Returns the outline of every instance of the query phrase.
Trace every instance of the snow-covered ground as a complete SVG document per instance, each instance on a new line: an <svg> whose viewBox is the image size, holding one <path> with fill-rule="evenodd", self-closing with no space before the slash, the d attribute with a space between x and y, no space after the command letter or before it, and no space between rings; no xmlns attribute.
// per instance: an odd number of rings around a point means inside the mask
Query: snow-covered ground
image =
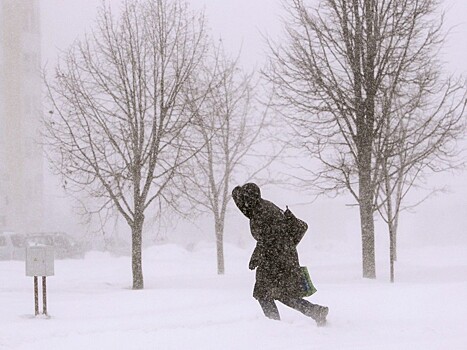
<svg viewBox="0 0 467 350"><path fill-rule="evenodd" d="M387 282L387 275L381 270L377 280L365 280L361 278L359 256L335 245L300 248L301 263L308 266L319 291L310 300L330 307L328 327L318 328L313 321L295 311L279 305L282 322L265 319L258 304L251 296L255 275L247 269L250 248L241 249L231 245L226 246L226 275L216 275L215 250L213 245L202 242L189 251L180 246L169 244L150 247L144 251L145 290L131 291L130 257L113 257L106 253L91 252L82 260L56 260L55 265L55 276L48 278L48 301L49 319L33 316L33 279L25 276L24 262L0 260L0 349L101 349L256 349L467 349L467 256L465 246L435 248L427 247L400 251L397 267L397 281L394 285Z"/></svg>

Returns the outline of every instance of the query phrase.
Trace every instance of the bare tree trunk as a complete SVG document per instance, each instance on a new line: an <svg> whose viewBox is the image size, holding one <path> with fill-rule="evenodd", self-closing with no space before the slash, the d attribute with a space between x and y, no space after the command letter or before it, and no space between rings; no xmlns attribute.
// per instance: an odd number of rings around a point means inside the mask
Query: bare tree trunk
<svg viewBox="0 0 467 350"><path fill-rule="evenodd" d="M361 213L363 256L363 277L368 278L376 278L375 257L374 222L374 186L372 182L372 162L373 140L374 140L373 131L375 116L375 98L376 94L375 69L376 42L374 35L374 0L364 0L365 11L366 35L366 54L363 69L366 84L364 84L366 92L364 101L365 109L365 113L363 131L363 140L359 140L363 143L363 157L359 161L363 160L362 171L359 175L361 184L363 188L360 187Z"/></svg>
<svg viewBox="0 0 467 350"><path fill-rule="evenodd" d="M403 183L402 179L404 178L404 167L401 166L398 173L398 179L400 179L397 186L396 198L397 202L396 211L393 226L393 238L392 236L393 244L393 257L394 261L397 261L397 236L398 224L399 220L400 206L402 201L403 193ZM401 161L402 165L403 161Z"/></svg>
<svg viewBox="0 0 467 350"><path fill-rule="evenodd" d="M394 266L396 249L395 251L395 242L396 232L395 232L393 224L391 220L388 224L389 228L390 248L390 279L391 283L394 283L394 277L395 271Z"/></svg>
<svg viewBox="0 0 467 350"><path fill-rule="evenodd" d="M392 231L393 231L392 235L391 239L392 238L393 261L397 261L397 236L398 220L399 214L397 213L393 224L392 227Z"/></svg>
<svg viewBox="0 0 467 350"><path fill-rule="evenodd" d="M390 178L388 172L385 165L383 170L385 178L386 197L387 205L387 222L389 234L390 268L390 282L393 283L394 281L394 276L395 272L394 263L396 260L396 238L397 228L398 212L396 212L394 216L393 211L393 205L390 186Z"/></svg>
<svg viewBox="0 0 467 350"><path fill-rule="evenodd" d="M385 157L383 165L383 170L385 186L386 197L387 205L387 216L388 220L387 221L389 233L390 267L390 280L392 284L394 281L394 272L395 250L395 236L396 236L392 206L393 205L392 200L391 188L390 183L390 179L387 167L387 162L389 158Z"/></svg>
<svg viewBox="0 0 467 350"><path fill-rule="evenodd" d="M374 223L374 219L373 215L374 211L373 206L373 192L371 184L371 151L362 151L359 179L359 202L361 226L362 244L362 256L363 278L376 278L375 257Z"/></svg>
<svg viewBox="0 0 467 350"><path fill-rule="evenodd" d="M144 220L144 216L141 214L136 216L132 227L132 265L133 285L133 289L143 289L144 287L143 275L142 266L142 232Z"/></svg>
<svg viewBox="0 0 467 350"><path fill-rule="evenodd" d="M362 236L362 253L363 275L364 278L376 278L375 257L374 223L373 217L372 202L365 198L362 197L360 205L361 232Z"/></svg>
<svg viewBox="0 0 467 350"><path fill-rule="evenodd" d="M215 228L216 239L217 261L217 273L222 276L225 272L224 255L224 250L223 239L224 229L223 224L224 223L220 222L220 219L216 219Z"/></svg>

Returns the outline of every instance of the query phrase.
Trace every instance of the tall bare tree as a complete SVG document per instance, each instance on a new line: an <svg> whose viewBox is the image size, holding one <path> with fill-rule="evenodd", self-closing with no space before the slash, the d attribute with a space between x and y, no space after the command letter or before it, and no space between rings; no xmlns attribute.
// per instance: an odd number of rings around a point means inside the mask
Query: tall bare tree
<svg viewBox="0 0 467 350"><path fill-rule="evenodd" d="M227 206L231 198L231 192L235 178L241 174L242 178L252 179L274 161L280 153L281 147L268 146L266 151L260 151L256 148L266 138L271 121L268 114L268 106L259 103L257 93L258 87L253 74L246 74L240 67L238 59L231 59L225 53L221 45L212 62L206 61L203 77L194 83L192 91L196 91L200 85L210 86L209 92L201 108L194 106L199 117L198 129L206 145L203 151L198 153L190 166L192 171L187 179L185 192L192 204L201 211L206 211L213 214L217 256L217 274L224 274L225 270L224 253L224 230ZM214 71L211 67L218 67Z"/></svg>
<svg viewBox="0 0 467 350"><path fill-rule="evenodd" d="M142 264L142 235L146 212L154 202L165 199L169 201L177 196L172 185L182 165L192 158L205 144L196 131L192 106L202 100L203 91L199 91L190 102L186 98L186 89L208 51L208 43L203 15L191 12L183 0L129 0L124 3L121 15L117 18L105 4L100 11L95 29L83 40L77 41L62 58L55 72L55 79L46 83L53 111L45 120L47 144L53 166L56 172L62 175L64 183L70 190L83 191L101 202L100 210L115 208L131 228L133 289L144 288Z"/></svg>
<svg viewBox="0 0 467 350"><path fill-rule="evenodd" d="M411 94L409 99L402 98L413 88L420 92L420 98L438 91L431 91L429 87L423 88L423 81L427 76L426 66L432 67L435 62L435 56L443 39L441 35L442 23L437 19L437 0L321 0L315 7L308 7L303 0L285 1L290 15L285 27L285 44L270 44L272 54L267 75L275 85L277 96L284 106L294 108L289 118L301 146L310 151L311 156L319 158L321 166L319 170L313 170L309 182L321 191L349 191L359 206L361 226L363 278L375 278L374 222L375 202L381 179L382 148L377 145L384 137L385 109L393 110L395 101L404 104L418 103L417 108L422 111L424 100ZM389 115L396 119L404 114ZM437 81L439 75L428 78Z"/></svg>
<svg viewBox="0 0 467 350"><path fill-rule="evenodd" d="M387 224L389 236L390 264L390 280L394 283L394 262L397 257L397 232L400 214L404 209L412 209L440 189L430 189L423 199L409 203L406 197L412 189L421 189L430 173L443 171L459 167L462 163L458 156L460 151L456 148L456 140L460 139L465 136L465 127L464 114L466 103L466 93L465 84L460 81L454 81L450 78L444 80L440 80L441 69L439 64L428 65L431 62L424 62L424 77L416 76L411 89L393 101L388 101L382 113L386 122L382 130L382 136L377 148L382 147L376 152L381 158L381 180L377 198L377 208L382 218Z"/></svg>

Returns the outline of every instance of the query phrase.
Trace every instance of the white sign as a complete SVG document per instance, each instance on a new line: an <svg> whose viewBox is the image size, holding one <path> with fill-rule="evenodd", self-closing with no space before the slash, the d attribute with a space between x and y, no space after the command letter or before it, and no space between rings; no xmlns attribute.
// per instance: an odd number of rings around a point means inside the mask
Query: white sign
<svg viewBox="0 0 467 350"><path fill-rule="evenodd" d="M52 246L35 246L33 247L27 247L26 252L26 276L54 276L54 251Z"/></svg>

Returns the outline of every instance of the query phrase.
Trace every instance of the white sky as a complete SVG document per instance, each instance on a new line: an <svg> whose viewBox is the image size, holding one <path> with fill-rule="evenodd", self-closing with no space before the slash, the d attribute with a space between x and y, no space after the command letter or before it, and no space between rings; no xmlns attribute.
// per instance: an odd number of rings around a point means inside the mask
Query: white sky
<svg viewBox="0 0 467 350"><path fill-rule="evenodd" d="M261 33L275 35L281 31L280 15L282 11L280 0L187 0L196 9L205 9L208 20L214 34L222 37L226 44L234 52L238 51L242 45L243 60L252 66L264 58L264 46ZM40 0L42 14L43 52L44 57L54 56L55 48L63 48L70 44L75 37L82 34L93 22L96 12L96 8L102 0ZM461 0L441 0L442 8L446 9L446 28L453 28L449 38L446 50L447 58L450 66L464 71L467 66L467 7L467 1ZM112 5L118 7L122 0L111 0Z"/></svg>

